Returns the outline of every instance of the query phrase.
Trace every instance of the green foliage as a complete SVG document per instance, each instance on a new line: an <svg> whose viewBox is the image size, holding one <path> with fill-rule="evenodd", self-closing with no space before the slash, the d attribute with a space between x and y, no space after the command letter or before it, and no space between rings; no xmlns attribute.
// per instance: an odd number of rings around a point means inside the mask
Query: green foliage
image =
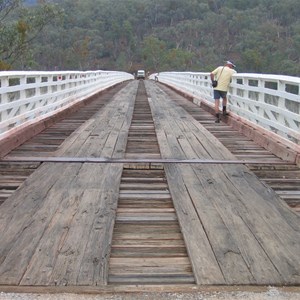
<svg viewBox="0 0 300 300"><path fill-rule="evenodd" d="M190 70L192 66L193 57L193 53L190 52L185 50L179 49L172 49L168 51L166 59L167 63L164 69L162 70L177 70L179 71Z"/></svg>
<svg viewBox="0 0 300 300"><path fill-rule="evenodd" d="M292 0L178 0L43 0L44 5L31 6L21 12L15 13L4 28L0 26L1 36L0 57L2 61L16 69L28 66L43 70L63 69L74 70L102 69L134 71L141 68L151 72L168 70L191 71L209 71L229 59L236 63L238 72L258 72L299 76L300 70L300 0ZM64 11L63 18L60 22L57 16L61 15L60 10ZM16 49L23 49L19 53Z"/></svg>
<svg viewBox="0 0 300 300"><path fill-rule="evenodd" d="M1 0L0 3L0 70L6 70L24 63L25 61L29 60L30 55L29 46L33 41L41 32L44 27L54 21L61 13L60 9L57 6L48 4L39 5L29 8L22 7L22 1L16 0Z"/></svg>
<svg viewBox="0 0 300 300"><path fill-rule="evenodd" d="M152 69L158 71L162 71L163 67L166 63L166 43L163 41L152 35L153 36L149 36L144 39L143 48L143 59L147 68L148 69Z"/></svg>

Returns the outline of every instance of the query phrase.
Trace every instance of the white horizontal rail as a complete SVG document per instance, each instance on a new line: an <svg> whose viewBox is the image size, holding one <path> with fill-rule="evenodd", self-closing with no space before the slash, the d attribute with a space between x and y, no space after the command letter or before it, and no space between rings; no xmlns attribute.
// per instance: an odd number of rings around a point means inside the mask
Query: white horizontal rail
<svg viewBox="0 0 300 300"><path fill-rule="evenodd" d="M238 116L266 129L293 143L300 145L300 77L295 77L275 75L239 73L235 75L234 74L228 95L228 106L230 111ZM152 74L149 78L166 84L184 92L201 101L206 101L208 104L213 106L213 91L210 78L209 73L177 72L161 72L163 73Z"/></svg>
<svg viewBox="0 0 300 300"><path fill-rule="evenodd" d="M23 127L55 114L59 111L64 109L118 83L135 78L131 74L123 72L111 71L96 71L78 72L74 71L52 72L22 72L6 71L0 73L0 140L10 134L12 130Z"/></svg>

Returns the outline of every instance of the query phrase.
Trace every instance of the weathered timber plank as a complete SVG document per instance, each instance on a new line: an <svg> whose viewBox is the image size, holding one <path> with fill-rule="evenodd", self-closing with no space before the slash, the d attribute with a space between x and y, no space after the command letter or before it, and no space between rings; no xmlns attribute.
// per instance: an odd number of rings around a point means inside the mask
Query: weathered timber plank
<svg viewBox="0 0 300 300"><path fill-rule="evenodd" d="M153 190L158 191L163 189L167 189L168 187L167 183L162 181L161 183L154 182L144 183L136 183L136 184L129 182L125 182L122 180L123 183L121 183L120 187L123 191L134 190L136 191L145 189L146 190ZM1 185L1 181L0 183Z"/></svg>
<svg viewBox="0 0 300 300"><path fill-rule="evenodd" d="M300 277L300 263L299 259L300 247L300 216L290 208L277 196L275 192L267 188L257 180L256 176L246 170L242 167L233 169L229 166L224 167L226 177L230 176L230 181L233 186L231 190L235 191L239 196L241 203L233 203L243 209L243 217L252 233L255 233L256 238L282 277L282 281L286 284L295 284L299 283Z"/></svg>
<svg viewBox="0 0 300 300"><path fill-rule="evenodd" d="M172 247L180 249L183 248L185 249L185 245L183 240L179 238L175 239L123 239L114 239L112 245L112 247L119 247L117 248L125 247L123 248L130 247L151 247L155 249L156 247L160 247L161 248L165 247L169 248Z"/></svg>
<svg viewBox="0 0 300 300"><path fill-rule="evenodd" d="M54 215L61 205L66 201L69 191L64 188L71 186L74 177L81 165L74 166L72 164L56 166L49 164L43 164L24 184L16 193L13 199L4 203L1 207L1 230L0 239L1 247L0 284L18 284L20 281L45 230L51 222ZM60 172L61 176L65 179L63 185L56 172ZM56 198L56 202L51 200Z"/></svg>
<svg viewBox="0 0 300 300"><path fill-rule="evenodd" d="M130 222L125 224L126 226L120 222L117 223L118 227L115 227L114 232L119 236L121 241L123 235L133 234L135 235L137 234L141 236L141 239L146 239L142 238L144 234L150 236L155 237L155 233L157 236L156 240L164 239L169 241L173 240L177 240L180 236L181 230L180 232L180 227L176 224L178 226L169 225L178 222L176 221L166 221L168 222L163 221L155 223L151 222L145 222L142 224L135 222ZM170 233L170 237L167 236L168 233Z"/></svg>
<svg viewBox="0 0 300 300"><path fill-rule="evenodd" d="M128 199L133 200L137 199L152 200L166 200L170 199L170 195L165 193L160 194L150 193L144 193L146 194L140 193L122 193L119 198L121 199L119 200Z"/></svg>
<svg viewBox="0 0 300 300"><path fill-rule="evenodd" d="M106 177L102 186L100 197L92 200L96 203L99 202L100 207L97 209L90 212L89 211L85 212L85 218L88 223L89 230L85 233L85 224L81 224L81 218L78 219L78 225L70 227L73 229L73 235L71 235L64 248L67 252L71 249L71 245L75 246L75 251L78 246L74 243L74 239L79 238L84 239L84 243L82 243L83 256L78 258L77 265L72 260L68 266L63 266L65 273L60 272L61 265L66 261L63 252L58 259L57 268L57 273L60 277L61 283L77 285L101 285L107 283L107 268L111 241L118 193L117 189L112 189L109 183L113 177L117 181L122 169L116 170L119 174L119 175L110 171L117 168L117 166L110 166L105 170L114 176L111 177ZM72 259L76 258L76 253L70 258ZM92 215L94 218L90 219Z"/></svg>
<svg viewBox="0 0 300 300"><path fill-rule="evenodd" d="M76 284L82 261L86 259L85 255L88 244L95 230L100 239L109 232L110 228L106 228L107 224L111 223L114 218L114 209L110 210L110 215L105 212L110 209L112 205L115 209L117 198L116 196L111 204L107 199L107 194L100 188L107 183L107 179L100 178L100 183L96 176L90 176L89 181L98 181L90 184L86 181L86 189L82 188L82 180L78 176L74 181L73 186L70 190L70 195L65 197L72 203L76 200L76 205L70 206L63 206L54 217L50 225L45 232L34 255L21 283L24 285L55 285ZM97 258L100 262L101 253L105 253L106 250L105 243L98 243L97 250L99 257ZM98 168L91 168L91 173L96 173L101 174L105 171L108 172L107 166L98 166ZM97 223L97 229L93 228L93 223ZM91 281L87 284L92 285L94 281ZM97 190L93 187L97 185ZM99 228L103 228L102 232Z"/></svg>
<svg viewBox="0 0 300 300"><path fill-rule="evenodd" d="M191 272L189 259L186 257L170 258L161 257L163 258L151 257L147 257L142 259L138 258L110 258L110 266L111 274L114 274L114 269L120 266L124 267L120 274L123 273L128 273L140 271L139 273L143 271L143 267L147 267L147 272L152 273L175 273L182 270L182 266L186 266L186 272Z"/></svg>
<svg viewBox="0 0 300 300"><path fill-rule="evenodd" d="M169 192L166 190L159 190L155 191L150 189L151 190L122 190L120 191L120 195L128 196L135 195L153 195L157 194L162 195L169 195Z"/></svg>
<svg viewBox="0 0 300 300"><path fill-rule="evenodd" d="M175 214L142 214L138 215L118 214L117 218L115 219L119 222L144 222L168 221L172 221L177 220L177 218Z"/></svg>
<svg viewBox="0 0 300 300"><path fill-rule="evenodd" d="M175 209L173 208L118 208L117 211L119 213L128 213L132 214L149 213L153 213L157 214L162 213L175 213Z"/></svg>
<svg viewBox="0 0 300 300"><path fill-rule="evenodd" d="M154 174L149 173L153 177L147 178L149 177L144 177L140 178L136 177L129 177L126 175L126 171L124 171L122 176L122 180L121 183L128 184L138 183L137 184L137 185L142 184L160 184L165 183L165 186L167 186L167 184L166 179L156 177L157 175L154 177ZM143 174L144 176L146 175L141 173L141 177ZM131 171L134 172L136 171ZM299 180L300 182L300 179Z"/></svg>
<svg viewBox="0 0 300 300"><path fill-rule="evenodd" d="M68 156L72 156L74 152L73 148L77 148L77 144L80 145L88 138L90 134L89 130L93 125L94 127L95 118L91 118L88 120L79 127L66 139L64 141L58 148L55 152L56 157L57 156L61 156L63 155Z"/></svg>
<svg viewBox="0 0 300 300"><path fill-rule="evenodd" d="M46 230L35 252L20 284L23 285L61 285L68 282L63 276L66 276L66 270L62 269L69 267L68 271L70 275L76 276L76 272L70 272L75 269L70 264L76 264L76 260L80 260L84 249L82 244L89 235L90 224L86 219L86 215L91 209L89 206L85 207L85 214L82 210L82 204L88 204L85 198L98 198L99 191L94 191L93 194L90 190L84 191L83 195L76 195L76 187L71 190L69 187L68 203L64 203L65 207L61 207L54 216L51 223ZM85 231L84 233L79 226L74 226L77 220L78 215L81 217L82 227ZM78 231L76 237L73 237L71 229L75 227ZM71 236L74 239L72 244L69 240ZM62 281L62 276L66 280Z"/></svg>
<svg viewBox="0 0 300 300"><path fill-rule="evenodd" d="M254 191L262 196L267 202L269 206L270 206L280 214L280 219L283 218L293 229L299 233L300 231L300 224L299 226L300 221L299 218L300 218L299 214L296 213L283 202L274 191L264 184L262 183L263 184L254 185L250 187L254 190ZM253 176L254 176L252 172L247 172L246 175L247 173L249 180ZM226 165L226 169L231 170L228 165L227 167ZM250 184L246 182L245 184Z"/></svg>
<svg viewBox="0 0 300 300"><path fill-rule="evenodd" d="M170 185L171 191L174 191L174 195L172 194L173 201L177 211L182 208L183 205L176 196L177 192L173 189L173 185L178 185L178 177L182 176L183 186L187 189L189 197L186 197L185 202L187 202L191 209L196 209L196 214L200 221L206 234L225 279L227 284L235 284L256 283L252 275L249 271L249 267L245 262L236 243L227 227L224 223L224 221L220 216L214 205L214 200L211 195L208 195L202 190L200 185L194 177L189 175L191 171L187 170L187 167L174 166L174 168L167 166L166 169L167 178L170 179ZM185 211L186 217L185 219L179 217L183 232L184 228L190 226L188 218L192 216L190 211ZM218 198L217 191L214 195ZM186 170L184 173L182 169Z"/></svg>
<svg viewBox="0 0 300 300"><path fill-rule="evenodd" d="M248 225L243 218L245 211L237 209L237 204L240 200L229 188L227 182L222 178L220 169L216 166L210 166L210 168L201 168L198 172L197 168L193 168L198 178L193 178L190 185L194 184L192 188L188 188L199 215L208 234L221 267L228 283L245 283L267 284L271 282L280 282L282 279L280 275L269 259L264 250L258 242L255 235L249 230ZM184 176L185 185L189 186L188 179ZM221 233L219 224L222 224L223 233ZM240 195L241 198L247 195ZM182 170L184 175L186 170ZM196 179L196 189L195 184Z"/></svg>
<svg viewBox="0 0 300 300"><path fill-rule="evenodd" d="M130 125L130 121L132 117L135 95L137 87L137 83L133 81L127 85L124 89L120 90L106 106L95 114L92 119L91 119L84 124L65 142L66 144L62 146L62 150L57 151L57 155L72 156L85 156L98 157L103 156L112 157L110 153L115 152L114 145L118 139L118 136L122 137L122 142L119 144L122 145L127 138L127 129ZM121 149L124 154L124 150L122 147ZM126 132L124 137L124 131Z"/></svg>
<svg viewBox="0 0 300 300"><path fill-rule="evenodd" d="M131 208L140 207L144 208L148 207L151 208L160 207L160 208L164 207L168 208L173 206L171 200L172 199L147 199L143 201L144 200L136 199L132 200L128 199L119 200L118 207L133 207Z"/></svg>
<svg viewBox="0 0 300 300"><path fill-rule="evenodd" d="M187 253L185 247L167 247L169 246L161 247L158 246L154 247L148 247L141 245L138 247L120 247L112 246L112 250L111 251L113 256L118 258L125 257L159 257L186 257Z"/></svg>
<svg viewBox="0 0 300 300"><path fill-rule="evenodd" d="M117 239L122 239L126 240L126 239L130 240L137 239L156 240L157 240L157 236L156 232L143 233L142 235L138 232L117 232L114 234L114 238ZM179 233L172 233L166 232L168 233L160 233L159 238L160 239L166 239L166 240L170 239L174 240L181 239L181 234Z"/></svg>
<svg viewBox="0 0 300 300"><path fill-rule="evenodd" d="M110 284L117 285L117 284L122 285L126 284L133 285L137 285L138 287L145 286L151 284L156 286L166 284L164 285L169 285L176 286L184 284L194 284L194 278L192 274L160 274L158 277L158 274L142 274L130 274L129 275L125 274L120 276L116 275L111 275L109 281Z"/></svg>

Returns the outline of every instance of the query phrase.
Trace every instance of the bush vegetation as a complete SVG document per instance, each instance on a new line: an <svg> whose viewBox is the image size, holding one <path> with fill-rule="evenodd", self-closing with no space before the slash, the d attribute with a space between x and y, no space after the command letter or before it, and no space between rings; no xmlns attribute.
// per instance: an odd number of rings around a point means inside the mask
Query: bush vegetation
<svg viewBox="0 0 300 300"><path fill-rule="evenodd" d="M238 72L250 72L280 74L299 76L300 70L300 0L292 0L164 0L50 0L38 1L39 5L31 5L26 8L26 13L14 10L6 20L10 20L15 27L6 28L6 40L2 39L0 49L0 68L27 69L44 70L88 70L103 69L133 72L141 68L153 72L172 70L181 71L209 71L217 65L223 64L224 60L230 59L236 63ZM7 55L12 44L18 51Z"/></svg>

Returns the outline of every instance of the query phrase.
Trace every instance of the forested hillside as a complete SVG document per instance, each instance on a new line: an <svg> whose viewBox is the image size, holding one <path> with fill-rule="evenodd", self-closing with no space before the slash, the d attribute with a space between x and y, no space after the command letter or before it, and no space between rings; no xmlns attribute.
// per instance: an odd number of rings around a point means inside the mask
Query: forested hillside
<svg viewBox="0 0 300 300"><path fill-rule="evenodd" d="M142 67L150 72L171 70L184 71L209 71L229 58L237 64L237 72L256 72L300 76L300 0L150 0L51 0L52 5L57 3L63 11L63 16L55 19L43 29L43 33L33 40L27 48L26 57L13 64L14 69L67 70L88 70L97 69L122 70L133 72Z"/></svg>

